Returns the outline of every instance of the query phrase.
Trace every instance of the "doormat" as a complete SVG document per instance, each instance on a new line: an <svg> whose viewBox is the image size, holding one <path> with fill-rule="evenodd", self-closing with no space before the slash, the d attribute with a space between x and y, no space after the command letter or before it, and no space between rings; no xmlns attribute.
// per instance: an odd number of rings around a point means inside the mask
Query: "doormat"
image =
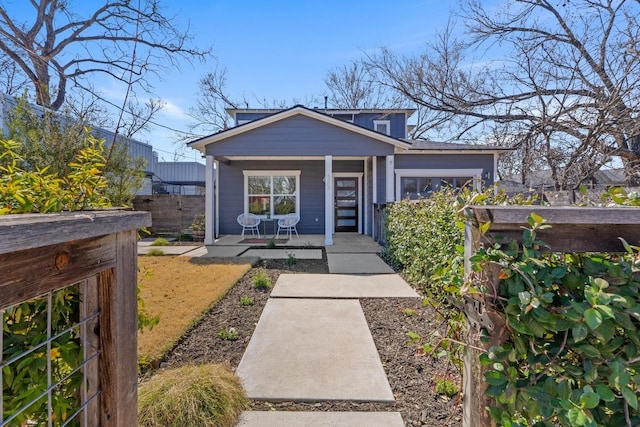
<svg viewBox="0 0 640 427"><path fill-rule="evenodd" d="M266 244L270 242L274 242L276 244L285 244L287 243L289 239L275 239L253 238L247 238L245 239L240 241L239 243L260 244Z"/></svg>

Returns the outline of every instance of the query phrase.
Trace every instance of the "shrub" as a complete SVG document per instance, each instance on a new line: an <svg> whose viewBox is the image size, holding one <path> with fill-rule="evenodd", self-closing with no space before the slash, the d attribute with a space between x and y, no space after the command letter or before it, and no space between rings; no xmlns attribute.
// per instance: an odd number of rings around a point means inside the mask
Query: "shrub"
<svg viewBox="0 0 640 427"><path fill-rule="evenodd" d="M640 392L640 287L637 248L624 244L628 252L624 255L540 253L539 248L546 245L536 239L536 231L548 227L540 217L532 213L528 219L531 229L524 229L522 246L514 241L504 248L497 246L480 250L471 258L475 272L490 264L501 266L498 296L487 309L500 314L508 325L506 337L480 357L487 369L484 373L488 386L486 393L497 401L490 410L492 417L499 423L512 423L525 426L535 425L540 420L547 420L549 425L574 426L608 426L639 425L638 396Z"/></svg>
<svg viewBox="0 0 640 427"><path fill-rule="evenodd" d="M275 244L274 240L269 240L266 244L266 249L272 249L276 248L276 242Z"/></svg>
<svg viewBox="0 0 640 427"><path fill-rule="evenodd" d="M460 391L460 386L449 377L443 376L438 376L435 381L435 390L437 394L443 395L451 397L456 396Z"/></svg>
<svg viewBox="0 0 640 427"><path fill-rule="evenodd" d="M272 287L272 283L270 279L264 271L260 271L255 274L254 275L252 279L254 287L257 289L262 290L267 290L271 288Z"/></svg>
<svg viewBox="0 0 640 427"><path fill-rule="evenodd" d="M216 336L221 339L227 341L236 341L239 337L239 335L235 328L231 327L230 328L221 330L218 332Z"/></svg>
<svg viewBox="0 0 640 427"><path fill-rule="evenodd" d="M169 427L188 426L219 427L234 426L241 412L248 407L248 401L245 396L240 381L227 366L218 364L207 364L199 366L188 365L173 369L169 369L159 372L149 380L139 385L138 411L139 426L146 427L164 426Z"/></svg>
<svg viewBox="0 0 640 427"><path fill-rule="evenodd" d="M417 201L404 200L396 203L390 204L387 208L386 234L387 244L385 255L389 257L393 263L401 267L410 282L424 290L429 286L440 290L440 283L431 276L446 269L460 271L463 266L463 250L464 238L463 233L457 224L459 220L456 204L455 194L448 190L434 193L431 197Z"/></svg>
<svg viewBox="0 0 640 427"><path fill-rule="evenodd" d="M417 315L417 310L414 310L416 309L405 307L407 308L403 308L400 310L402 314L409 317L409 316L413 316Z"/></svg>
<svg viewBox="0 0 640 427"><path fill-rule="evenodd" d="M169 243L167 239L159 237L160 238L156 238L152 243L151 246L165 246L169 245Z"/></svg>
<svg viewBox="0 0 640 427"><path fill-rule="evenodd" d="M285 261L286 265L291 267L297 263L297 260L294 253L291 253L287 252L287 258Z"/></svg>
<svg viewBox="0 0 640 427"><path fill-rule="evenodd" d="M242 306L249 306L254 305L254 300L250 296L242 295L239 299L239 305Z"/></svg>
<svg viewBox="0 0 640 427"><path fill-rule="evenodd" d="M159 249L152 249L147 252L146 256L163 256L165 255L164 251L163 251Z"/></svg>

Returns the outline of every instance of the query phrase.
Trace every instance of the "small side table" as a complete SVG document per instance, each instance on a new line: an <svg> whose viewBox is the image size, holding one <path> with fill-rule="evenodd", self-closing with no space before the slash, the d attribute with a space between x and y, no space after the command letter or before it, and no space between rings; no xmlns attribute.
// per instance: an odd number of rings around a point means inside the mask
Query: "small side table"
<svg viewBox="0 0 640 427"><path fill-rule="evenodd" d="M273 225L271 227L272 229L272 237L270 238L274 238L276 233L275 229L276 221L278 221L274 218L262 218L261 221L263 224L263 234L265 239L268 239L266 231L266 223L269 222Z"/></svg>

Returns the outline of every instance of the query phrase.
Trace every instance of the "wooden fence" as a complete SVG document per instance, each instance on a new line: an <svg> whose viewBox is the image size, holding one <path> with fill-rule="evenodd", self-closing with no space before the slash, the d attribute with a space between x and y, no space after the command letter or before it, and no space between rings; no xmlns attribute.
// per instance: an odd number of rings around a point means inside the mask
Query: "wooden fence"
<svg viewBox="0 0 640 427"><path fill-rule="evenodd" d="M503 237L506 244L510 240L522 240L523 227L527 227L527 216L534 212L546 220L553 227L537 231L537 238L547 243L554 252L625 252L620 237L635 246L640 240L640 208L599 208L531 206L473 206L473 218L467 223L465 231L465 256L467 260L465 267L466 273L470 274L468 258L483 245L494 244L499 236ZM482 427L494 425L486 409L492 402L485 396L486 384L478 357L480 353L473 348L481 348L485 346L478 338L482 329L490 337L496 332L492 320L491 312L487 309L482 301L491 299L491 295L498 295L497 289L499 269L493 271L484 271L483 283L487 290L484 299L471 299L465 302L464 310L469 324L468 345L464 362L463 399L463 427ZM488 230L483 236L480 232L481 224L491 223Z"/></svg>
<svg viewBox="0 0 640 427"><path fill-rule="evenodd" d="M151 225L150 214L145 212L128 212L109 210L104 211L51 214L13 215L0 216L0 314L17 305L79 283L80 303L78 326L84 357L83 365L77 369L83 372L82 399L73 416L78 416L80 426L137 426L137 364L136 360L137 306L136 282L137 272L137 229ZM51 351L53 338L49 337L41 343L34 345L30 352L36 349ZM3 408L0 402L0 425L10 425L11 421L3 415L12 408ZM9 366L11 360L0 360L2 366ZM49 414L52 399L49 395ZM46 393L50 393L53 386L49 386Z"/></svg>

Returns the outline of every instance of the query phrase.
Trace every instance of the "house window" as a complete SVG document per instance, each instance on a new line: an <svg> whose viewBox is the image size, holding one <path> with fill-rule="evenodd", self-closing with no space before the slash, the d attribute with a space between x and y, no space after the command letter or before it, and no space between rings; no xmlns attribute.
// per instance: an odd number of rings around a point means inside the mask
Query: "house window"
<svg viewBox="0 0 640 427"><path fill-rule="evenodd" d="M480 180L482 173L482 169L467 169L443 170L417 169L413 170L401 169L396 169L396 195L397 199L409 198L413 200L423 197L429 197L433 192L448 188L458 190L465 186L478 190L480 189Z"/></svg>
<svg viewBox="0 0 640 427"><path fill-rule="evenodd" d="M277 217L292 213L299 213L299 183L300 171L244 171L245 181L245 212L246 212L266 217L267 215Z"/></svg>
<svg viewBox="0 0 640 427"><path fill-rule="evenodd" d="M413 200L422 197L428 197L435 191L450 189L459 190L465 186L469 187L473 186L474 179L471 175L466 177L450 177L446 178L432 177L405 177L401 178L401 185L402 197L406 198L407 197Z"/></svg>
<svg viewBox="0 0 640 427"><path fill-rule="evenodd" d="M382 133L386 135L390 135L390 120L374 120L374 130L377 132Z"/></svg>

